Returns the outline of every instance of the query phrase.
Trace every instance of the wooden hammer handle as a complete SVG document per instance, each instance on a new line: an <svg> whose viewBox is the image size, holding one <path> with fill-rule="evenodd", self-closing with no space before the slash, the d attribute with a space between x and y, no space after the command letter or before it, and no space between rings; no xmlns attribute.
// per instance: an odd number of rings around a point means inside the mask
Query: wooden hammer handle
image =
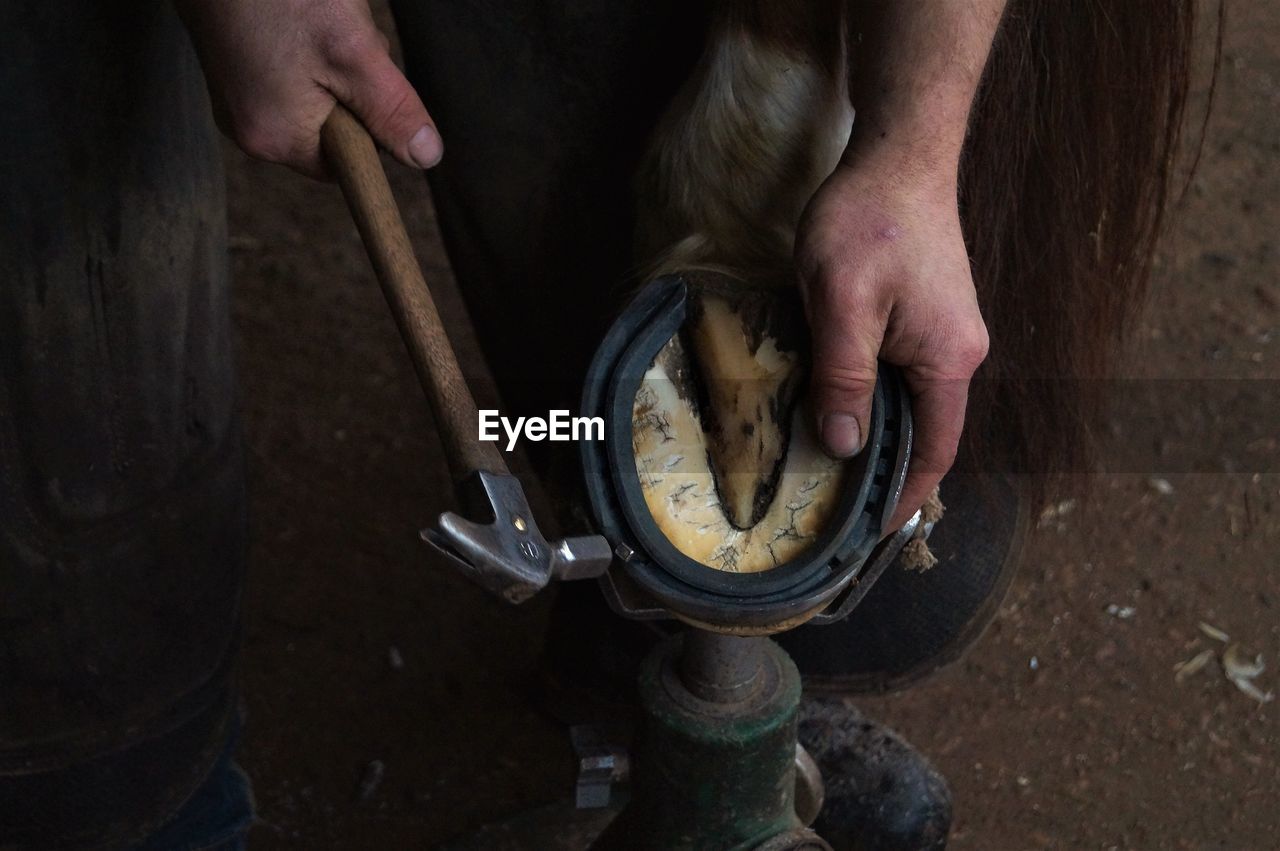
<svg viewBox="0 0 1280 851"><path fill-rule="evenodd" d="M510 473L496 444L478 440L478 412L425 281L371 137L357 119L342 106L337 104L321 129L321 144L330 166L338 180L435 417L455 484L479 470L505 475Z"/></svg>

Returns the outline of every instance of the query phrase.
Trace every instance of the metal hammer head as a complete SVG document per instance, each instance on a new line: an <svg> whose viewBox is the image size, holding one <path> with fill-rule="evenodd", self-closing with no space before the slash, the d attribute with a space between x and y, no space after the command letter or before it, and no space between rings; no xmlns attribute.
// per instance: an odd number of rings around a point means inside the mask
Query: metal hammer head
<svg viewBox="0 0 1280 851"><path fill-rule="evenodd" d="M452 512L440 514L437 528L423 530L422 537L449 558L477 583L511 603L524 602L548 584L551 579L578 579L599 577L612 563L612 548L602 536L571 537L550 544L540 533L519 481L514 476L478 471L465 485L472 489L474 499L467 501L468 505L483 506L493 515L490 522L475 522Z"/></svg>

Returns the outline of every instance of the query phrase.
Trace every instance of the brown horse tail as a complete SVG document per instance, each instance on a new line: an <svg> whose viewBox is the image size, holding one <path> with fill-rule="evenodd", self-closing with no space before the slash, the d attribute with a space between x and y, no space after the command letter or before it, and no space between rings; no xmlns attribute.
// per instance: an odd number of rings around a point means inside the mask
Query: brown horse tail
<svg viewBox="0 0 1280 851"><path fill-rule="evenodd" d="M1070 474L1089 471L1094 463L1107 386L1118 347L1144 299L1155 244L1169 198L1192 72L1197 0L1010 0L975 106L961 174L961 207L980 300L993 344L973 390L963 457L970 462L1033 474L1041 498ZM1215 67L1221 51L1222 4L1218 4Z"/></svg>

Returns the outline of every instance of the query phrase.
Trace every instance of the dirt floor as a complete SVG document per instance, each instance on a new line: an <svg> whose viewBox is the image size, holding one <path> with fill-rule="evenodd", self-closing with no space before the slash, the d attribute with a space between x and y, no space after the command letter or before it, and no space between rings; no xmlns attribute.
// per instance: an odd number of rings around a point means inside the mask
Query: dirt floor
<svg viewBox="0 0 1280 851"><path fill-rule="evenodd" d="M1260 704L1231 685L1215 662L1178 684L1174 664L1221 645L1197 628L1203 620L1280 667L1280 470L1276 463L1276 381L1280 373L1280 7L1261 0L1232 3L1218 92L1201 165L1164 244L1154 297L1126 374L1137 379L1131 399L1155 389L1159 404L1116 419L1116 450L1094 498L1064 505L1043 520L996 622L965 660L934 680L900 694L860 702L935 759L956 792L955 849L1270 849L1280 843L1279 703ZM248 725L242 760L254 779L261 822L252 836L254 848L414 849L567 793L572 780L565 732L532 706L529 685L547 609L545 599L515 610L490 601L425 550L415 531L449 503L448 483L428 412L337 190L229 153L239 346L254 502L254 545L244 662ZM392 173L428 274L452 316L461 316L421 178L397 168ZM1280 672L1267 670L1256 683L1280 692Z"/></svg>

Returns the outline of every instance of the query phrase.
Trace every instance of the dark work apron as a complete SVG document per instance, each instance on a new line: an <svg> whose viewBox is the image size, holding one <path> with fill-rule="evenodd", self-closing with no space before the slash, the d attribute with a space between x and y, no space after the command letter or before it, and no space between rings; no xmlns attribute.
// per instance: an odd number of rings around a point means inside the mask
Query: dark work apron
<svg viewBox="0 0 1280 851"><path fill-rule="evenodd" d="M168 0L19 0L0 5L0 588L0 849L119 845L144 834L178 808L203 779L224 744L232 710L231 667L236 647L245 552L243 457L235 415L227 283L224 186L219 148L195 57Z"/></svg>

